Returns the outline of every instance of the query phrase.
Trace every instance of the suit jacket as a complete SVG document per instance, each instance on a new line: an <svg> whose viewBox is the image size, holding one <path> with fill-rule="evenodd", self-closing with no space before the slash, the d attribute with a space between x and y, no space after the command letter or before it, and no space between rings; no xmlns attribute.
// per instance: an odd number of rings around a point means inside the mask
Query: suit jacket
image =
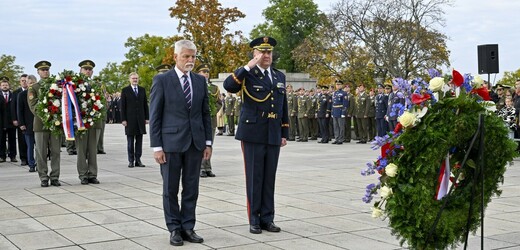
<svg viewBox="0 0 520 250"><path fill-rule="evenodd" d="M281 138L288 138L289 132L287 96L286 95L286 79L283 73L275 69L271 68L272 81L261 72L260 68L256 66L248 71L242 67L238 69L231 75L226 78L223 85L226 90L231 93L236 93L242 90L242 108L239 117L238 128L235 138L242 141L254 143L259 143L273 145L281 145Z"/></svg>
<svg viewBox="0 0 520 250"><path fill-rule="evenodd" d="M13 101L14 105L12 105L11 110L12 114L14 114L12 118L14 119L12 120L19 120L18 115L18 110L17 112L18 107L18 103L19 97L18 99L19 94L23 92L23 90L20 86L19 88L12 92L13 97Z"/></svg>
<svg viewBox="0 0 520 250"><path fill-rule="evenodd" d="M185 99L183 90L178 76L175 70L171 70L165 73L156 75L153 79L150 96L150 147L162 147L164 152L177 153L186 152L192 143L198 150L203 151L206 146L206 141L212 141L211 120L209 106L208 90L205 78L201 75L189 72L192 86L192 104L191 109L188 109Z"/></svg>
<svg viewBox="0 0 520 250"><path fill-rule="evenodd" d="M16 119L16 113L14 113L16 109L14 106L15 104L13 94L10 90L9 92L8 99L6 102L3 92L4 91L0 91L1 97L0 101L4 106L4 113L3 120L4 128L15 128L12 121Z"/></svg>
<svg viewBox="0 0 520 250"><path fill-rule="evenodd" d="M149 114L148 103L145 90L143 87L137 86L138 90L138 95L136 96L132 86L130 85L122 89L121 96L121 115L122 121L127 121L127 125L125 128L125 135L139 135L146 134L146 122L149 118Z"/></svg>
<svg viewBox="0 0 520 250"><path fill-rule="evenodd" d="M29 105L27 99L27 95L28 91L22 91L22 92L18 94L17 106L17 114L19 125L20 126L26 126L25 134L33 134L33 128L34 116L32 112L30 110Z"/></svg>

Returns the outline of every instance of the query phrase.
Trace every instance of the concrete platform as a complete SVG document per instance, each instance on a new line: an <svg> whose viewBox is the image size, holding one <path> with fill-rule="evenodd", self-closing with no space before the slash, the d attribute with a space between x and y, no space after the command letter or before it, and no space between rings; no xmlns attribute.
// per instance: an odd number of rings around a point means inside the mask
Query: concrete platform
<svg viewBox="0 0 520 250"><path fill-rule="evenodd" d="M364 177L359 174L366 162L375 159L377 152L372 151L368 144L347 143L342 145L318 144L314 141L303 143L292 142L282 149L277 178L275 223L283 229L281 233L264 233L255 235L249 233L246 213L243 162L239 142L228 136L217 136L214 147L213 168L217 177L201 179L196 230L205 240L203 244L186 243L180 248L191 249L401 249L398 240L391 234L386 221L370 218L370 205L361 201L365 186L377 177ZM29 173L27 167L21 167L19 163L0 163L0 249L175 249L169 243L162 208L162 182L158 165L154 163L148 137L145 136L143 163L148 165L144 168L127 168L126 143L123 127L119 124L107 124L105 138L107 155L98 155L100 185L81 185L77 176L75 156L69 156L62 147L61 187L42 188L36 173ZM505 179L502 196L493 200L486 212L485 229L485 249L520 249L520 169L518 165L509 166ZM480 237L472 235L468 249L480 249Z"/></svg>

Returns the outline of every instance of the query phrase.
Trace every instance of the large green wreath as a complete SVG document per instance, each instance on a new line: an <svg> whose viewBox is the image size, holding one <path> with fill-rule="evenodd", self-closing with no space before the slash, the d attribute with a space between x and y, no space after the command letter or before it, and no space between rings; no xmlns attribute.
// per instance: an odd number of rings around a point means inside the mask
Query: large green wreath
<svg viewBox="0 0 520 250"><path fill-rule="evenodd" d="M500 195L499 184L503 182L503 176L509 163L516 155L516 143L508 137L508 130L503 120L490 110L494 105L482 100L489 100L488 90L481 84L481 78L466 74L464 77L454 70L454 82L460 86L460 95L455 96L440 77L433 77L429 85L420 80L413 83L416 88L410 99L406 96L412 88L406 80L398 79L393 81L407 101L405 105L393 104L403 113L399 118L400 122L395 131L384 137L377 137L374 142L375 148L381 147L382 154L374 164L368 163L362 175L369 175L378 171L381 175L379 184L369 184L363 201L368 203L380 190L382 199L374 203L372 217L387 216L393 234L399 238L401 244L407 243L411 249L443 249L456 246L465 240L466 227L469 222L469 232L475 232L481 222L480 206L486 208L492 197ZM478 148L482 138L484 145L483 159L484 179L484 193L480 191L478 179L480 169ZM436 196L440 180L445 180L454 187L446 196ZM471 145L471 141L478 129L480 115L484 116L484 137L479 138ZM451 180L442 179L439 174L448 157ZM442 208L442 215L436 223L437 217ZM467 161L463 164L465 155L469 155ZM473 207L470 200L474 193ZM436 95L442 98L436 103Z"/></svg>
<svg viewBox="0 0 520 250"><path fill-rule="evenodd" d="M412 248L423 249L442 249L459 244L463 240L470 204L469 199L473 185L477 185L475 175L475 164L478 154L478 139L472 149L468 148L471 140L478 127L479 114L485 114L484 161L484 208L490 201L492 196L502 194L498 184L503 183L503 175L509 162L515 155L516 144L508 138L508 132L502 120L493 113L489 113L471 96L463 94L457 98L450 98L442 100L431 108L418 126L408 130L394 141L394 145L401 145L404 150L390 158L395 165L399 166L398 174L393 178L387 178L386 183L394 189L392 199L388 199L385 207L392 229L392 233L401 238L401 245L406 241ZM443 204L443 200L438 201L434 199L440 166L448 151L454 148L455 152L450 159L452 163L462 163L465 152L470 151L468 164L459 169L465 178L460 180L452 193L433 234L427 239L438 212ZM481 194L477 192L470 221L470 231L475 231L480 223L480 216Z"/></svg>

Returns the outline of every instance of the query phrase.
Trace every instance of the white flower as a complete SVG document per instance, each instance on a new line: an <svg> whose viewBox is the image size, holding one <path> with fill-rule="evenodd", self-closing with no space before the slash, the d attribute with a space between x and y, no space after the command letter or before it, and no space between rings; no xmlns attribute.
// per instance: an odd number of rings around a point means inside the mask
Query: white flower
<svg viewBox="0 0 520 250"><path fill-rule="evenodd" d="M93 96L90 98L94 101L97 99L95 98L97 97Z"/></svg>
<svg viewBox="0 0 520 250"><path fill-rule="evenodd" d="M91 122L93 121L92 118L88 118L88 121Z"/></svg>
<svg viewBox="0 0 520 250"><path fill-rule="evenodd" d="M56 77L56 81L57 79L58 81L62 79L61 78L60 75L57 75Z"/></svg>
<svg viewBox="0 0 520 250"><path fill-rule="evenodd" d="M405 128L414 126L415 123L417 119L416 115L411 113L407 111L405 111L398 119L402 126L405 127Z"/></svg>
<svg viewBox="0 0 520 250"><path fill-rule="evenodd" d="M82 93L82 97L86 97L86 93Z"/></svg>
<svg viewBox="0 0 520 250"><path fill-rule="evenodd" d="M45 103L47 103L47 98L45 96L43 99L44 104Z"/></svg>
<svg viewBox="0 0 520 250"><path fill-rule="evenodd" d="M95 113L95 111L91 111L90 114L92 117Z"/></svg>
<svg viewBox="0 0 520 250"><path fill-rule="evenodd" d="M83 91L86 91L86 88L83 86L82 86L79 88Z"/></svg>
<svg viewBox="0 0 520 250"><path fill-rule="evenodd" d="M86 109L87 107L87 103L85 102L84 101L81 105L83 109Z"/></svg>
<svg viewBox="0 0 520 250"><path fill-rule="evenodd" d="M397 173L398 167L393 163L388 164L385 168L385 172L387 176L391 177L395 177Z"/></svg>
<svg viewBox="0 0 520 250"><path fill-rule="evenodd" d="M476 75L472 81L473 85L474 88L476 89L481 88L484 83L484 82L480 75Z"/></svg>
<svg viewBox="0 0 520 250"><path fill-rule="evenodd" d="M47 108L45 108L44 111L46 113L48 113L49 112Z"/></svg>
<svg viewBox="0 0 520 250"><path fill-rule="evenodd" d="M372 217L374 218L378 218L382 216L383 215L383 211L382 210L378 208L372 207Z"/></svg>
<svg viewBox="0 0 520 250"><path fill-rule="evenodd" d="M54 106L59 107L60 107L60 103L61 104L59 100L54 100L53 103Z"/></svg>
<svg viewBox="0 0 520 250"><path fill-rule="evenodd" d="M487 110L491 112L496 112L497 108L496 109L496 104L492 101L485 101L481 102L481 105Z"/></svg>
<svg viewBox="0 0 520 250"><path fill-rule="evenodd" d="M51 83L50 89L58 90L59 89L57 84L53 83L52 85Z"/></svg>
<svg viewBox="0 0 520 250"><path fill-rule="evenodd" d="M435 77L431 79L429 83L429 87L428 88L433 91L436 92L441 90L445 84L444 79L441 77Z"/></svg>
<svg viewBox="0 0 520 250"><path fill-rule="evenodd" d="M59 121L55 121L54 125L55 123L55 126L58 126L62 123Z"/></svg>
<svg viewBox="0 0 520 250"><path fill-rule="evenodd" d="M387 198L393 194L393 193L392 189L386 186L383 186L381 189L381 197L383 198Z"/></svg>

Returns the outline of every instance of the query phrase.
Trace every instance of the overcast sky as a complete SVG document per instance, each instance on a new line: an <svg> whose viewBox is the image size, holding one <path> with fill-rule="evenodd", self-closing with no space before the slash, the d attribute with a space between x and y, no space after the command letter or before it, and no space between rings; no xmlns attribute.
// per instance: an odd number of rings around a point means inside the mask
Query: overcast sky
<svg viewBox="0 0 520 250"><path fill-rule="evenodd" d="M52 64L51 72L56 73L65 69L77 70L79 61L90 59L96 62L98 71L109 62L120 62L124 60L124 55L128 50L123 46L128 37L137 37L146 34L164 36L171 36L177 33L177 22L169 16L168 8L175 4L175 0L49 0L42 1L33 0L0 0L0 54L16 55L15 63L24 66L26 73L35 73L34 63L40 60L49 60ZM477 73L477 44L499 44L500 72L513 71L519 68L520 49L516 46L520 43L518 10L520 10L520 0L455 0L454 5L446 10L447 25L442 30L449 36L448 48L451 52L450 60L453 67L464 73ZM243 0L220 0L224 7L237 7L247 16L229 28L243 30L247 36L253 26L264 21L261 12L268 5L268 0L247 1ZM337 0L315 0L321 10L325 12L330 11L331 5Z"/></svg>

